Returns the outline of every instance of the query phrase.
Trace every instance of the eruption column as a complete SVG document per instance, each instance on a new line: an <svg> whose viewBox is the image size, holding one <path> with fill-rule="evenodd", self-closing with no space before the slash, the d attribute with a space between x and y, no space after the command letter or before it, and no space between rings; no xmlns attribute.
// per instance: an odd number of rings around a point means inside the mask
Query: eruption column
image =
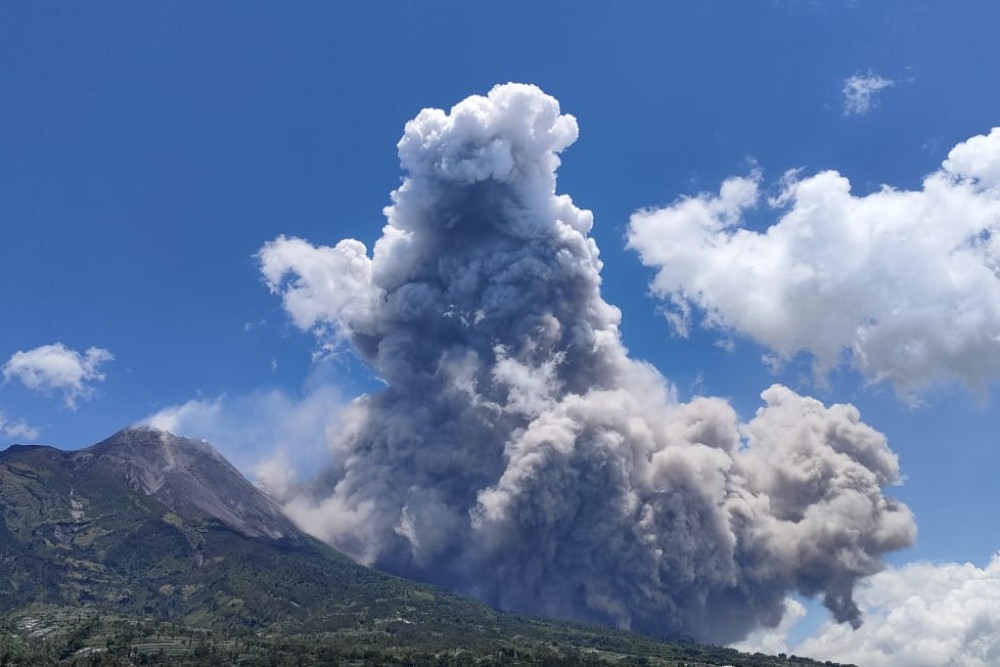
<svg viewBox="0 0 1000 667"><path fill-rule="evenodd" d="M865 425L852 405L827 406L776 384L762 393L764 405L746 425L722 398L700 398L681 404L663 376L649 364L630 358L620 339L618 309L602 300L599 251L590 234L593 218L555 190L559 153L577 140L577 121L535 86L507 84L461 102L449 112L427 108L408 124L397 148L406 177L386 209L387 224L371 255L358 240L317 247L301 239L281 237L263 246L259 256L263 275L298 327L315 332L326 345L348 343L387 385L382 391L356 399L332 443L335 460L310 491L290 500L286 509L303 527L367 564L474 595L500 607L721 643L743 638L753 628L779 622L787 593L820 594L839 621L860 622L851 594L857 580L882 569L882 554L911 544L916 530L908 509L882 492L898 480L898 463L882 435Z"/></svg>

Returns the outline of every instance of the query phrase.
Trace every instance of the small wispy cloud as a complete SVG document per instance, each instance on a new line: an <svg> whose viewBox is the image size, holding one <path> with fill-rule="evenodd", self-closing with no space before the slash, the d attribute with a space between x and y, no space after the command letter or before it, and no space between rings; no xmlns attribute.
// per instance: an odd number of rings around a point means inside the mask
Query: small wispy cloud
<svg viewBox="0 0 1000 667"><path fill-rule="evenodd" d="M82 353L69 348L61 343L49 344L26 351L16 351L1 368L5 383L15 379L30 390L44 393L61 392L67 407L75 410L77 399L88 399L94 392L93 383L103 381L106 376L98 369L103 363L115 359L107 349L92 347Z"/></svg>
<svg viewBox="0 0 1000 667"><path fill-rule="evenodd" d="M894 81L875 74L870 71L866 74L856 74L845 80L843 88L844 102L843 112L845 116L856 115L864 115L877 105L876 95L884 89L894 85Z"/></svg>
<svg viewBox="0 0 1000 667"><path fill-rule="evenodd" d="M37 440L40 434L38 429L31 426L21 418L13 421L8 420L4 413L0 410L0 436L9 439L29 441Z"/></svg>

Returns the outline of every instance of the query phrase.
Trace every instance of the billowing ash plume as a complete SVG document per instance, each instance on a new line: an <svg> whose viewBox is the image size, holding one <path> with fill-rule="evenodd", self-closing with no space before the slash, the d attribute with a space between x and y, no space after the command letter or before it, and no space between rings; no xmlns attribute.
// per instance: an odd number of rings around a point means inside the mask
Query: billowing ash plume
<svg viewBox="0 0 1000 667"><path fill-rule="evenodd" d="M859 622L851 591L858 579L882 569L881 555L911 544L916 530L908 509L881 492L898 479L898 462L881 435L863 423L853 406L826 406L776 385L761 394L766 405L745 425L722 399L702 398L682 405L657 369L628 357L619 335L620 311L601 299L599 250L589 236L593 216L554 191L558 154L577 138L577 121L534 86L508 84L463 101L449 112L426 109L407 125L398 149L406 177L386 211L388 222L371 255L354 239L326 248L282 236L260 250L262 272L298 327L316 331L327 344L349 343L386 383L385 390L356 400L333 442L334 461L310 494L293 499L286 508L302 526L367 564L475 595L504 608L606 623L654 634L686 634L702 640L728 642L779 620L788 591L821 594L839 621Z"/></svg>

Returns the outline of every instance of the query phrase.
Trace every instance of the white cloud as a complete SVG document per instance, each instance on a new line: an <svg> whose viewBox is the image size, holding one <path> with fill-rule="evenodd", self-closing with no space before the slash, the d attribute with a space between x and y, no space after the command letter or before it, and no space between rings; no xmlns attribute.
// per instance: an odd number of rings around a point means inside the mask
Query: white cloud
<svg viewBox="0 0 1000 667"><path fill-rule="evenodd" d="M882 90L893 85L893 81L870 72L866 75L857 74L845 80L842 92L844 96L844 104L843 111L844 115L864 115L877 105L876 95Z"/></svg>
<svg viewBox="0 0 1000 667"><path fill-rule="evenodd" d="M236 397L221 396L213 399L194 399L182 404L168 407L143 420L145 424L180 436L207 440L223 453L234 465L273 495L279 498L294 487L300 475L309 478L321 464L328 464L327 431L336 425L344 400L339 390L329 384L316 384L302 396L294 396L278 389L264 390Z"/></svg>
<svg viewBox="0 0 1000 667"><path fill-rule="evenodd" d="M855 630L841 624L826 622L814 634L795 646L787 649L787 632L802 615L801 607L792 606L779 627L773 631L759 631L735 647L747 651L790 652L818 659L880 667L903 665L910 667L937 667L946 666L983 667L1000 664L1000 557L999 553L984 569L968 563L933 564L924 562L913 563L876 574L858 587L856 598L865 615L864 625Z"/></svg>
<svg viewBox="0 0 1000 667"><path fill-rule="evenodd" d="M744 640L731 645L738 650L751 653L760 652L775 656L780 653L788 653L788 636L793 627L807 614L807 609L802 603L793 598L788 598L785 603L786 610L779 624L773 628L760 627L752 633Z"/></svg>
<svg viewBox="0 0 1000 667"><path fill-rule="evenodd" d="M779 360L788 360L803 351L812 355L820 378L846 358L871 381L890 381L902 397L912 399L931 384L957 379L979 392L1000 374L1000 127L955 146L940 169L927 176L920 190L897 190L887 186L868 195L852 194L849 179L832 170L804 178L791 171L784 177L780 194L767 201L777 220L762 232L742 227L744 213L761 200L759 175L725 180L718 195L704 194L680 200L664 208L638 211L631 218L627 241L646 265L657 269L651 291L672 304L669 318L679 334L686 335L695 307L704 314L704 326L747 336L771 348Z"/></svg>
<svg viewBox="0 0 1000 667"><path fill-rule="evenodd" d="M370 318L379 292L371 283L372 265L363 243L350 239L342 241L334 247L321 246L317 247L299 238L281 236L273 241L266 243L257 255L264 280L271 292L282 296L285 308L296 326L304 330L313 330L322 340L330 336L336 341L341 338L345 322L363 322Z"/></svg>
<svg viewBox="0 0 1000 667"><path fill-rule="evenodd" d="M27 351L19 351L13 354L3 367L3 374L5 383L15 379L30 390L46 393L60 391L68 408L75 409L77 399L88 399L93 393L94 389L91 383L103 381L106 376L98 369L102 363L115 359L107 349L92 347L82 354L60 343L38 347Z"/></svg>
<svg viewBox="0 0 1000 667"><path fill-rule="evenodd" d="M4 413L0 410L0 433L6 438L28 441L36 440L39 436L39 430L29 425L22 419L11 421L7 419Z"/></svg>

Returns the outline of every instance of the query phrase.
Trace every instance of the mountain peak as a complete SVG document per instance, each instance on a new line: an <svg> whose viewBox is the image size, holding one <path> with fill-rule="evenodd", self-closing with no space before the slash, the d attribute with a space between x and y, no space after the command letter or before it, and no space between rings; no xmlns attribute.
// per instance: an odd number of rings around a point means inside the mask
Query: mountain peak
<svg viewBox="0 0 1000 667"><path fill-rule="evenodd" d="M88 448L71 453L75 466L81 473L91 475L100 474L125 481L132 490L152 497L180 516L217 519L231 528L251 537L269 537L274 539L296 536L298 532L275 501L249 482L211 445L205 441L179 437L154 427L139 425L123 429L107 439Z"/></svg>
<svg viewBox="0 0 1000 667"><path fill-rule="evenodd" d="M207 457L232 470L236 471L224 456L207 441L180 437L161 429L147 425L140 424L126 427L91 448L96 452L104 452L108 450L128 450L139 456L151 460L160 459L160 465L170 469L179 465L203 463L201 457Z"/></svg>

